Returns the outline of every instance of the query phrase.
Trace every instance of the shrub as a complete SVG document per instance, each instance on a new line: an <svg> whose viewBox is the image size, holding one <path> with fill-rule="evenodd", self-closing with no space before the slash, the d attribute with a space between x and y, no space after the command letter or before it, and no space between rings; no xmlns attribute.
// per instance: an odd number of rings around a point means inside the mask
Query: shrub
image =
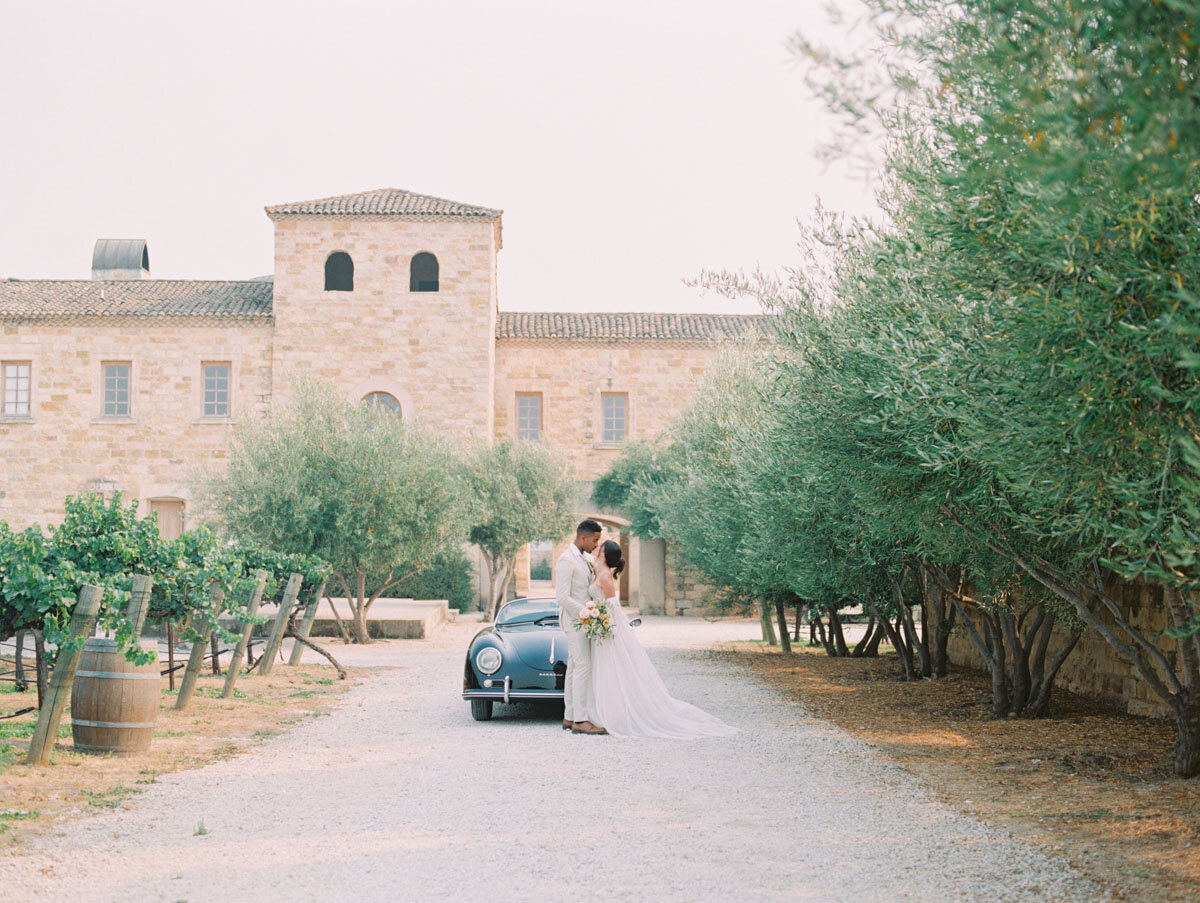
<svg viewBox="0 0 1200 903"><path fill-rule="evenodd" d="M439 555L434 563L418 572L399 586L404 596L419 599L446 599L451 607L462 611L475 609L477 599L472 578L472 564L462 552Z"/></svg>

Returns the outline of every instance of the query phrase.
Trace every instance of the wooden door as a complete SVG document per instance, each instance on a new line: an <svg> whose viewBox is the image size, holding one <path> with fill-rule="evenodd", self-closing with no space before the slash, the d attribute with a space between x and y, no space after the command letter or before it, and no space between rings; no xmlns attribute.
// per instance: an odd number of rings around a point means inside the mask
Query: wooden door
<svg viewBox="0 0 1200 903"><path fill-rule="evenodd" d="M184 501L175 499L151 499L149 503L151 514L158 514L158 525L162 539L171 540L176 538L184 531Z"/></svg>

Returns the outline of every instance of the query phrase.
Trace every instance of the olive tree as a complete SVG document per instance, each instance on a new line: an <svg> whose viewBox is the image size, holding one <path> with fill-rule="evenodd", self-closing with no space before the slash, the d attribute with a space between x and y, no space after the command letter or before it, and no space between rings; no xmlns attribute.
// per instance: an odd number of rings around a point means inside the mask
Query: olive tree
<svg viewBox="0 0 1200 903"><path fill-rule="evenodd" d="M377 409L349 403L327 384L298 380L291 403L263 420L243 420L233 431L226 471L202 476L200 494L209 513L241 544L287 553L314 555L331 565L331 579L349 601L353 639L368 643L367 617L375 600L465 541L468 524L469 501L461 467L448 442L424 428Z"/></svg>
<svg viewBox="0 0 1200 903"><path fill-rule="evenodd" d="M470 520L469 540L483 551L489 570L489 593L485 619L492 619L514 576L516 560L521 548L531 541L565 536L572 527L575 485L564 463L544 444L537 442L514 442L506 440L492 445L480 445L471 450L465 461L466 480L474 505Z"/></svg>

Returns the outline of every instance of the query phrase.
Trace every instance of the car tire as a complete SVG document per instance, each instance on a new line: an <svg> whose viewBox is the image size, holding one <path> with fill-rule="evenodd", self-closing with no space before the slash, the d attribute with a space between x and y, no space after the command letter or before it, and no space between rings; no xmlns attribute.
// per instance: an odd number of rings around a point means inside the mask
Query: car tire
<svg viewBox="0 0 1200 903"><path fill-rule="evenodd" d="M492 719L493 709L493 700L487 700L475 699L470 701L472 718L477 721L486 721Z"/></svg>

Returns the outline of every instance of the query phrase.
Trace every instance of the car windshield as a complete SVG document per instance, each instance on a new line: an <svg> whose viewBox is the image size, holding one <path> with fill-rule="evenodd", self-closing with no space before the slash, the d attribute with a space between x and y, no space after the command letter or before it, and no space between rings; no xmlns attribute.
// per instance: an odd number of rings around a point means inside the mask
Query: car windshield
<svg viewBox="0 0 1200 903"><path fill-rule="evenodd" d="M519 599L509 603L502 608L497 618L499 624L536 620L546 617L558 617L558 607L553 599Z"/></svg>

